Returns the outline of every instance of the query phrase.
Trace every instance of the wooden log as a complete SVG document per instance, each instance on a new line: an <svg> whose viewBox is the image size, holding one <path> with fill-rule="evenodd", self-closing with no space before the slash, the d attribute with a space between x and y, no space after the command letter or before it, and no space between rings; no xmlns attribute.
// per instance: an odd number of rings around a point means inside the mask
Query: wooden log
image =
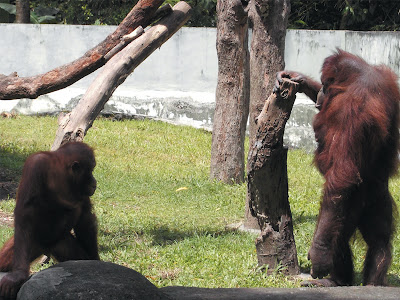
<svg viewBox="0 0 400 300"><path fill-rule="evenodd" d="M155 22L163 18L172 12L172 6L170 4L166 4L159 8L154 15L153 20L151 21Z"/></svg>
<svg viewBox="0 0 400 300"><path fill-rule="evenodd" d="M85 94L74 109L68 115L60 115L59 120L59 125L53 145L51 150L55 150L61 145L71 140L82 141L87 131L92 125L94 121L116 88L123 83L127 76L142 62L165 42L181 27L186 23L190 16L191 8L187 3L181 1L174 6L171 14L161 20L132 42L121 51L111 58L90 86Z"/></svg>
<svg viewBox="0 0 400 300"><path fill-rule="evenodd" d="M120 51L127 45L142 34L144 33L144 30L142 26L138 26L135 30L128 34L123 36L120 42L104 56L105 60L107 61L113 56ZM157 10L154 15L151 21L155 21L160 19L166 16L172 12L172 7L170 4L166 4Z"/></svg>
<svg viewBox="0 0 400 300"><path fill-rule="evenodd" d="M68 64L56 68L44 74L30 77L6 76L0 76L0 100L7 100L23 98L29 98L34 99L41 95L48 93L67 87L101 67L106 63L104 56L117 45L122 37L130 33L139 26L146 27L151 23L157 10L164 0L139 0L138 2L113 33L109 35L106 39L90 50L86 52L83 56Z"/></svg>
<svg viewBox="0 0 400 300"><path fill-rule="evenodd" d="M293 231L292 217L288 197L287 158L287 149L283 145L283 139L284 129L291 112L294 102L298 84L285 79L279 93L272 93L265 103L262 111L257 120L257 131L254 143L249 152L248 185L248 191L249 207L252 215L256 217L261 230L260 236L256 239L256 247L259 266L268 266L268 272L275 270L278 266L282 266L282 271L287 274L299 274L299 269Z"/></svg>
<svg viewBox="0 0 400 300"><path fill-rule="evenodd" d="M117 53L123 49L125 47L131 42L137 38L144 33L144 30L142 26L138 26L134 31L129 34L122 37L120 43L118 44L105 55L104 58L107 61Z"/></svg>

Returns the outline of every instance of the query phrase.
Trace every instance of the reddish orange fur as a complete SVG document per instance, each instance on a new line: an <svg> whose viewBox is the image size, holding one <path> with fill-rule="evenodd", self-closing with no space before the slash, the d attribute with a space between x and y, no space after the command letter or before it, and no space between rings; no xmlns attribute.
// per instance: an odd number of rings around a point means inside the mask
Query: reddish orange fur
<svg viewBox="0 0 400 300"><path fill-rule="evenodd" d="M22 173L21 180L19 185L14 213L14 236L8 240L0 251L0 271L10 271L0 280L0 298L15 298L21 286L29 278L29 269L31 262L43 254L50 255L59 261L83 259L99 259L97 240L97 224L96 217L92 210L90 198L96 188L96 181L92 174L95 164L95 159L93 151L88 145L78 142L72 142L64 145L54 152L47 151L36 153L27 158ZM73 228L74 234L70 233Z"/></svg>
<svg viewBox="0 0 400 300"><path fill-rule="evenodd" d="M325 179L323 197L313 242L308 255L312 262L311 276L320 279L329 274L333 283L339 285L350 285L353 280L353 271L352 256L348 241L358 227L368 246L364 267L363 285L384 285L386 281L386 274L391 262L391 241L393 230L393 210L395 206L388 188L388 178L397 172L399 156L399 108L400 94L397 82L397 77L387 66L377 66L368 64L361 58L339 49L335 54L325 59L322 68L321 84L298 72L284 71L277 74L277 83L274 89L279 89L279 84L285 76L299 83L300 89L315 102L320 111L315 117L313 125L318 146L315 152L315 163Z"/></svg>

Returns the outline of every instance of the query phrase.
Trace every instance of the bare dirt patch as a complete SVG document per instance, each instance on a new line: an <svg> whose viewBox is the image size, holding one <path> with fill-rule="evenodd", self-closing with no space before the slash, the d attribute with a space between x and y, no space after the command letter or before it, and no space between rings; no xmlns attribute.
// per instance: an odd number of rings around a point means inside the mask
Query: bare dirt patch
<svg viewBox="0 0 400 300"><path fill-rule="evenodd" d="M14 219L12 214L6 213L0 210L0 225L13 226Z"/></svg>

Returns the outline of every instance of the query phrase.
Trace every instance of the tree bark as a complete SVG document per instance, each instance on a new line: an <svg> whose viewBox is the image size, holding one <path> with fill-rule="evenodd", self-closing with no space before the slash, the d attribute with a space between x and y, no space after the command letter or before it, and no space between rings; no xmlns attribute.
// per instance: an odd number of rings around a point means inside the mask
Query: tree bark
<svg viewBox="0 0 400 300"><path fill-rule="evenodd" d="M16 0L16 23L30 23L30 5L29 0Z"/></svg>
<svg viewBox="0 0 400 300"><path fill-rule="evenodd" d="M96 70L106 63L104 56L120 42L121 37L128 34L139 26L146 27L152 22L154 15L158 8L163 2L163 0L140 0L121 23L116 30L97 46L86 52L84 56L70 63L52 70L44 74L31 77L19 77L14 74L8 76L0 75L0 100L7 100L23 98L29 98L34 99L41 95L55 91L66 87L72 84Z"/></svg>
<svg viewBox="0 0 400 300"><path fill-rule="evenodd" d="M297 84L285 79L280 93L272 93L267 100L261 113L257 120L257 131L253 145L249 152L248 163L248 194L250 211L257 219L261 232L256 241L256 247L259 267L268 265L268 271L272 271L281 266L283 271L287 274L299 274L299 269L293 231L292 217L288 197L287 158L287 148L283 148L283 135L285 126L291 112L296 96Z"/></svg>
<svg viewBox="0 0 400 300"><path fill-rule="evenodd" d="M247 11L240 0L218 0L217 5L217 36L218 74L218 81L216 93L216 104L213 124L211 158L210 177L226 183L241 183L244 179L244 143L249 107L249 67Z"/></svg>
<svg viewBox="0 0 400 300"><path fill-rule="evenodd" d="M286 31L290 9L290 0L278 0L274 1L264 0L255 0L250 2L249 16L252 23L253 30L250 53L250 80L251 84L250 95L249 139L250 149L252 148L257 130L255 122L256 117L260 114L265 100L271 92L275 81L275 73L284 69L284 55ZM245 228L258 228L257 221L250 213L248 203L249 199L247 198L245 212L245 220L244 224Z"/></svg>
<svg viewBox="0 0 400 300"><path fill-rule="evenodd" d="M125 81L126 77L142 62L165 42L181 27L186 23L190 16L191 8L187 3L181 1L174 6L171 14L163 19L146 31L146 33L137 38L114 56L110 60L104 67L101 72L96 78L78 104L70 113L59 117L59 127L56 134L56 138L51 149L55 150L60 146L69 141L82 141L87 131L92 125L94 121L116 88Z"/></svg>

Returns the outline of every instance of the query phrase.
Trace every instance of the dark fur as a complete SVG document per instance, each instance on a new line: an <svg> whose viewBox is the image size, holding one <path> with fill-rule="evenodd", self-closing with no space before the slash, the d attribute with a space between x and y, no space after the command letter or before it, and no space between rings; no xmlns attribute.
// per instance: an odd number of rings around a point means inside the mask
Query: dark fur
<svg viewBox="0 0 400 300"><path fill-rule="evenodd" d="M66 144L54 152L40 152L32 155L26 160L18 190L15 211L14 209L15 225L14 236L6 243L0 251L0 271L9 272L0 282L0 296L14 298L21 286L28 279L30 263L43 254L53 257L59 261L86 259L99 260L97 241L97 224L90 200L96 188L96 181L92 174L95 164L95 159L93 151L89 146L78 142L72 142Z"/></svg>
<svg viewBox="0 0 400 300"><path fill-rule="evenodd" d="M400 93L398 88L396 75L387 67L370 65L360 58L339 49L337 53L325 59L322 69L321 84L299 73L284 71L278 74L278 81L282 77L289 77L300 83L301 88L318 106L320 111L315 117L313 125L318 146L315 155L315 163L325 179L323 196L318 221L309 255L312 262L311 274L315 278L322 278L329 274L334 283L340 285L350 285L353 281L353 266L349 240L358 227L368 246L364 267L363 285L384 285L386 281L386 274L391 262L391 240L393 232L393 213L395 206L388 188L389 177L396 173L398 165L399 135L399 107Z"/></svg>

